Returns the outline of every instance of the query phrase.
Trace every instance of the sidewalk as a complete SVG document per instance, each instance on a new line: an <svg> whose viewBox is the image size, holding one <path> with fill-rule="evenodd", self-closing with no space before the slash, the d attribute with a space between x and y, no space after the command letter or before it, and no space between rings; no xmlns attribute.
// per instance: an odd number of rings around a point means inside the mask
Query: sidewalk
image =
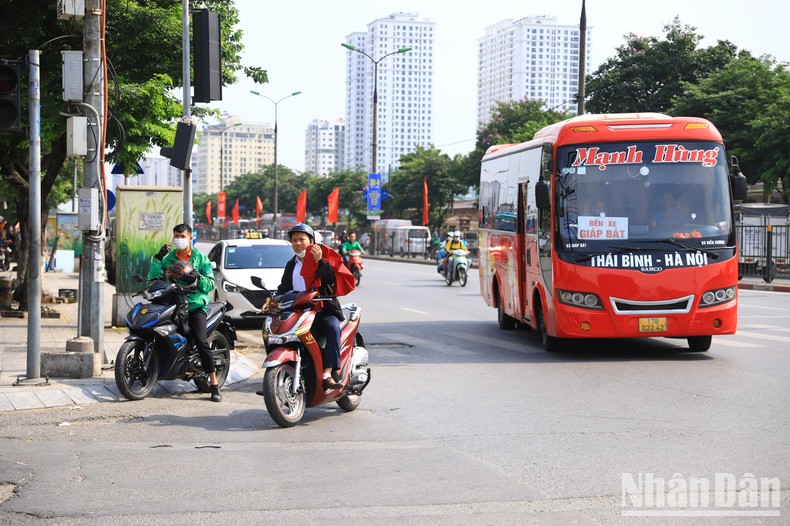
<svg viewBox="0 0 790 526"><path fill-rule="evenodd" d="M26 312L24 318L0 317L0 412L27 409L86 404L112 401L125 400L117 389L114 377L114 366L109 364L102 365L102 376L82 379L52 378L41 378L37 381L25 380L27 373L27 360L28 320ZM41 303L60 314L60 318L42 318L40 330L40 352L64 352L67 341L77 336L78 305L74 303ZM263 358L260 335L239 331L235 349L232 353L231 367L225 386L235 383L259 373ZM125 327L111 327L112 297L116 289L105 282L104 297L105 322L104 343L105 355L112 361L128 333ZM46 272L42 276L44 293L57 297L59 289L78 289L79 273ZM174 381L160 381L151 396L161 397L197 390L192 382ZM19 379L26 381L18 384Z"/></svg>

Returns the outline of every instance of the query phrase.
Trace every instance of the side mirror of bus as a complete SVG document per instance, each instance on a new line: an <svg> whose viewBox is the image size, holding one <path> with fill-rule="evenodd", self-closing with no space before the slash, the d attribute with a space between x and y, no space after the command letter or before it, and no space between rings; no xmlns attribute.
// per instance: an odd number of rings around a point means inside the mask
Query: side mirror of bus
<svg viewBox="0 0 790 526"><path fill-rule="evenodd" d="M735 174L733 174L729 177L733 201L745 201L747 197L747 181L745 176L739 171Z"/></svg>
<svg viewBox="0 0 790 526"><path fill-rule="evenodd" d="M544 179L540 179L536 184L535 189L536 206L540 209L551 209L551 204L549 186Z"/></svg>

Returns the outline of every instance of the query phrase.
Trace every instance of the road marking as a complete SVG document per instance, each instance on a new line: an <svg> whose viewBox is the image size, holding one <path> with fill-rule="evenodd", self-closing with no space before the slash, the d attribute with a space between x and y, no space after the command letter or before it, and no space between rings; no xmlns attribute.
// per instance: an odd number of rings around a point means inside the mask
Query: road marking
<svg viewBox="0 0 790 526"><path fill-rule="evenodd" d="M721 346L746 349L749 348L765 348L765 345L760 345L737 340L729 337L714 338L712 347L717 347Z"/></svg>
<svg viewBox="0 0 790 526"><path fill-rule="evenodd" d="M768 334L762 333L753 332L745 331L738 331L738 335L756 339L772 341L787 343L790 343L790 337L776 336Z"/></svg>
<svg viewBox="0 0 790 526"><path fill-rule="evenodd" d="M430 314L427 312L418 310L404 307L398 307L402 310L414 313L421 314L426 314L424 315Z"/></svg>

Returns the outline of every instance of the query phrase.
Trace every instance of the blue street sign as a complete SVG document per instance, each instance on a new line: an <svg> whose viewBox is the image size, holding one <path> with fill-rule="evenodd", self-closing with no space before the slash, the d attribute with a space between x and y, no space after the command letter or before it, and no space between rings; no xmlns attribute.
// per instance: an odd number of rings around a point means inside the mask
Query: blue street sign
<svg viewBox="0 0 790 526"><path fill-rule="evenodd" d="M367 194L367 220L379 220L381 215L381 174L369 174Z"/></svg>
<svg viewBox="0 0 790 526"><path fill-rule="evenodd" d="M107 194L107 209L108 211L112 211L116 203L116 197L114 193L108 189Z"/></svg>

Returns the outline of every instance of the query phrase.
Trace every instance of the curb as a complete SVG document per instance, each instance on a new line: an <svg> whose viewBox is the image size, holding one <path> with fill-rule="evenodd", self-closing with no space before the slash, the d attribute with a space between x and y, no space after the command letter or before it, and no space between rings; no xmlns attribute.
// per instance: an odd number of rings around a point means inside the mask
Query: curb
<svg viewBox="0 0 790 526"><path fill-rule="evenodd" d="M69 380L59 379L50 384L36 386L4 388L0 393L0 412L92 404L100 402L120 402L127 401L118 390L113 377L103 377L80 380ZM260 364L233 350L232 361L225 386L240 382L253 376L261 370ZM198 391L193 383L180 380L164 380L158 382L151 393L150 397L161 398Z"/></svg>
<svg viewBox="0 0 790 526"><path fill-rule="evenodd" d="M790 293L790 285L779 284L761 283L740 283L739 281L738 287L739 289L748 290L768 291L777 292L781 292Z"/></svg>

